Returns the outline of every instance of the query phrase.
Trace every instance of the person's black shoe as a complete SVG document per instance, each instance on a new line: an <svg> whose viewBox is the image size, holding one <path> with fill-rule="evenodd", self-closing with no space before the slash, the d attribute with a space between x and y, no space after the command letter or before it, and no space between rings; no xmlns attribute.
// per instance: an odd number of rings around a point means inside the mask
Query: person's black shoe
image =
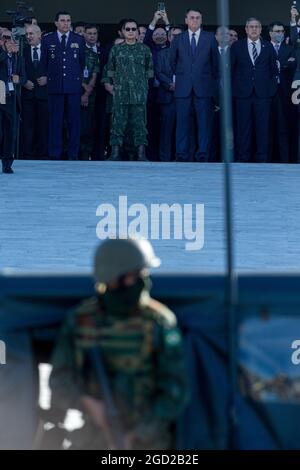
<svg viewBox="0 0 300 470"><path fill-rule="evenodd" d="M122 160L120 154L120 146L116 145L117 146L112 146L112 149L110 157L106 160L109 161L120 161Z"/></svg>
<svg viewBox="0 0 300 470"><path fill-rule="evenodd" d="M138 148L137 155L137 161L141 161L146 162L150 161L146 158L145 146L144 145L140 145Z"/></svg>
<svg viewBox="0 0 300 470"><path fill-rule="evenodd" d="M2 172L5 174L12 174L15 172L11 169L13 168L6 168L6 167L2 169Z"/></svg>

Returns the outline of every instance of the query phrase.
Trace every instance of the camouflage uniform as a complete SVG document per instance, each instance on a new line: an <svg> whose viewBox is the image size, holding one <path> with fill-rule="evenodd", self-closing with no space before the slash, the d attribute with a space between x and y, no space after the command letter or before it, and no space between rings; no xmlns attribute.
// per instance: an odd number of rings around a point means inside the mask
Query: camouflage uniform
<svg viewBox="0 0 300 470"><path fill-rule="evenodd" d="M95 129L95 107L96 93L95 88L90 96L89 94L89 102L88 107L81 107L81 134L80 157L86 160L91 154L93 149ZM97 74L100 72L99 61L98 55L91 49L86 47L85 49L86 65L85 71L88 71L88 76L83 78L83 83L89 84L92 78L93 74Z"/></svg>
<svg viewBox="0 0 300 470"><path fill-rule="evenodd" d="M111 50L107 67L107 77L102 78L104 83L110 83L107 78L113 79L114 89L113 110L111 134L110 142L112 146L122 146L126 130L133 135L133 140L136 147L147 144L146 113L146 107L148 91L148 80L153 77L153 63L150 48L138 42L132 45L124 44L114 46Z"/></svg>
<svg viewBox="0 0 300 470"><path fill-rule="evenodd" d="M177 328L175 315L163 305L151 298L146 290L141 295L139 306L126 318L105 313L99 297L85 301L65 322L53 358L53 369L50 381L52 392L52 408L65 412L69 408L79 408L79 397L87 394L101 400L101 394L93 372L85 367L85 354L88 348L99 345L102 351L115 403L126 432L133 431L137 437L133 445L133 449L167 449L171 444L170 423L178 416L186 402L187 390L181 335ZM103 435L87 418L85 427L77 433L75 448L94 449L103 449L107 447Z"/></svg>

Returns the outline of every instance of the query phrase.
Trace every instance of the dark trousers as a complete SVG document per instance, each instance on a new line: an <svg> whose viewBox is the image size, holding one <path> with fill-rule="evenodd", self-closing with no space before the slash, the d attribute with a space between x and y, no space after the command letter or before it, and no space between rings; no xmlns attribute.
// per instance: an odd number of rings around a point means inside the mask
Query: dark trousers
<svg viewBox="0 0 300 470"><path fill-rule="evenodd" d="M158 88L156 87L150 87L148 94L147 109L147 119L148 141L148 146L146 151L147 157L150 161L158 161L160 133L159 111L160 107L157 102Z"/></svg>
<svg viewBox="0 0 300 470"><path fill-rule="evenodd" d="M106 99L107 99L105 91L100 90L98 95L96 96L95 109L95 126L94 130L93 143L92 160L105 160L105 154L106 150L109 145L109 138L110 128L109 120L107 116L106 107Z"/></svg>
<svg viewBox="0 0 300 470"><path fill-rule="evenodd" d="M10 168L13 162L15 147L16 130L14 124L13 107L14 109L14 100L12 96L7 96L5 105L0 105L0 156L2 160L2 164L3 168Z"/></svg>
<svg viewBox="0 0 300 470"><path fill-rule="evenodd" d="M161 161L168 162L172 160L173 149L174 145L174 131L176 119L176 106L175 99L169 103L160 105L160 134L159 153L159 157Z"/></svg>
<svg viewBox="0 0 300 470"><path fill-rule="evenodd" d="M176 129L176 152L177 160L182 161L189 161L190 155L190 126L191 118L194 109L196 117L196 131L198 147L195 157L196 161L208 161L210 141L212 132L213 106L212 98L198 98L195 94L191 94L188 98L176 98L176 116L177 120Z"/></svg>
<svg viewBox="0 0 300 470"><path fill-rule="evenodd" d="M270 152L270 160L275 162L288 163L289 161L290 150L289 127L289 112L291 107L289 99L283 92L280 87L277 93L272 99L271 106L271 129Z"/></svg>
<svg viewBox="0 0 300 470"><path fill-rule="evenodd" d="M221 140L222 136L221 135L221 110L215 110L213 119L212 132L212 136L210 144L210 148L209 159L210 162L219 162L222 160L221 151Z"/></svg>
<svg viewBox="0 0 300 470"><path fill-rule="evenodd" d="M81 94L50 94L48 99L49 109L49 156L54 159L60 159L62 152L62 140L64 117L66 115L68 131L68 155L69 159L78 159L78 156L80 144L80 118Z"/></svg>
<svg viewBox="0 0 300 470"><path fill-rule="evenodd" d="M32 99L23 100L22 105L22 113L23 117L22 122L22 142L23 144L22 153L25 159L46 159L48 155L48 104L47 100L41 100L34 98Z"/></svg>
<svg viewBox="0 0 300 470"><path fill-rule="evenodd" d="M244 162L251 162L253 134L255 136L256 144L256 161L260 163L268 162L269 158L269 138L270 112L271 98L258 98L254 93L248 98L235 98L236 122L236 135L237 157L237 161Z"/></svg>
<svg viewBox="0 0 300 470"><path fill-rule="evenodd" d="M88 107L81 107L81 132L80 147L80 151L79 156L81 160L88 160L92 155L93 147L94 143L95 127L95 106L92 102Z"/></svg>

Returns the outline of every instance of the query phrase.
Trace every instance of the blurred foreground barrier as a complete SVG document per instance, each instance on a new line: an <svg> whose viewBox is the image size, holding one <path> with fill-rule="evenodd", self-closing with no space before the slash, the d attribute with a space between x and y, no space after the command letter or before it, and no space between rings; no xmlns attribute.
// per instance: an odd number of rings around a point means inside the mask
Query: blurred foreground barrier
<svg viewBox="0 0 300 470"><path fill-rule="evenodd" d="M300 275L243 275L239 277L239 303L237 311L237 323L239 385L237 414L238 420L236 447L240 449L300 449L298 433L300 418L300 363L298 366L297 340L300 340ZM31 448L37 424L36 414L38 394L37 363L48 361L60 325L67 311L83 299L93 294L93 281L87 276L44 276L2 275L0 279L0 340L5 347L6 364L0 364L0 449L18 449ZM177 425L177 445L179 449L226 449L230 441L227 408L229 398L228 391L227 323L224 313L224 278L220 275L197 276L168 275L153 277L153 296L165 303L175 311L185 338L186 358L189 369L192 400Z"/></svg>

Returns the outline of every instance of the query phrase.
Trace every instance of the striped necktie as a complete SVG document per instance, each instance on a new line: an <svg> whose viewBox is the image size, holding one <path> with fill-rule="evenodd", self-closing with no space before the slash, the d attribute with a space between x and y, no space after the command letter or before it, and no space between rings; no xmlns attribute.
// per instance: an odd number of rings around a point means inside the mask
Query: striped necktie
<svg viewBox="0 0 300 470"><path fill-rule="evenodd" d="M252 42L252 54L254 63L254 65L258 57L258 54L255 42Z"/></svg>
<svg viewBox="0 0 300 470"><path fill-rule="evenodd" d="M38 48L36 47L34 47L33 50L33 64L35 68L37 68L39 64Z"/></svg>

